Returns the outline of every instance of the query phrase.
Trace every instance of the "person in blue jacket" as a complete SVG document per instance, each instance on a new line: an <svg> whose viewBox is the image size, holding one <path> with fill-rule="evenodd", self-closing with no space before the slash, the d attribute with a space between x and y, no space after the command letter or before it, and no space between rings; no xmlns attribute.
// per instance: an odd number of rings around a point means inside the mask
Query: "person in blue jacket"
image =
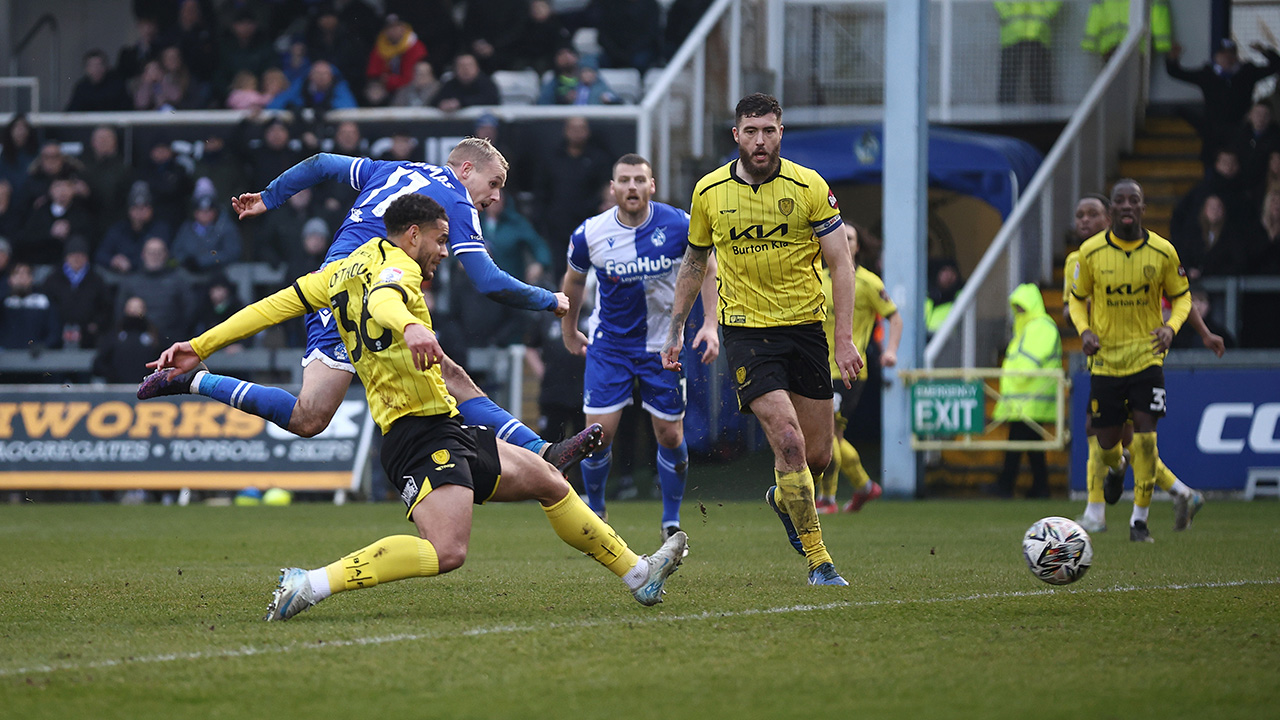
<svg viewBox="0 0 1280 720"><path fill-rule="evenodd" d="M522 309L551 311L561 318L569 309L566 295L523 283L496 266L486 248L477 212L497 200L507 177L508 161L486 139L466 138L452 150L444 167L405 161L385 161L323 153L311 157L281 174L260 193L245 193L231 200L241 221L282 205L291 195L328 179L347 183L359 193L325 256L325 264L343 258L371 239L387 235L383 215L393 200L410 192L430 196L446 209L449 224L448 245L478 290L494 301ZM302 387L297 397L281 389L261 386L200 369L179 375L164 367L147 377L138 388L139 399L189 393L204 395L264 418L297 435L310 438L326 428L346 394L355 370L336 327L361 322L360 318L336 317L328 307L306 315L307 336ZM500 439L530 449L561 469L595 449L603 431L597 424L561 442L549 443L484 395L462 368L446 356L441 364L446 384L468 424L491 426Z"/></svg>

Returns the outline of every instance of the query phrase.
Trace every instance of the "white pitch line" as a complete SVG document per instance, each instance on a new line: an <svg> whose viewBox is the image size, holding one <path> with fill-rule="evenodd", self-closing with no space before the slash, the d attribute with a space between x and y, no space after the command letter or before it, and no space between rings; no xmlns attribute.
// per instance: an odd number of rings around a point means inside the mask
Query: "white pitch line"
<svg viewBox="0 0 1280 720"><path fill-rule="evenodd" d="M133 664L154 664L180 661L243 657L300 651L465 637L522 633L559 629L586 629L603 626L685 622L776 614L800 613L848 608L954 603L978 600L1009 599L1061 594L1103 594L1148 591L1172 591L1280 584L1280 578L1269 579L1177 584L1146 587L1138 586L1114 586L1106 588L1082 589L1053 588L1031 591L1017 591L1001 593L979 593L952 597L858 601L844 601L821 604L807 604L728 611L646 617L617 618L534 625L497 625L452 632L399 634L362 638L301 643L280 646L231 648L220 650L121 658L78 663L58 663L15 668L0 668L0 677L7 676L111 668Z"/></svg>

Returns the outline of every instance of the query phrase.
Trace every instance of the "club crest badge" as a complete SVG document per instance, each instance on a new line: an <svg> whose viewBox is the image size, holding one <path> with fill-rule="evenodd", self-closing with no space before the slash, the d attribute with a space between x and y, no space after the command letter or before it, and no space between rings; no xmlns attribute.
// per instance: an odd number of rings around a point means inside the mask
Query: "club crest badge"
<svg viewBox="0 0 1280 720"><path fill-rule="evenodd" d="M432 461L439 465L443 465L449 461L450 455L449 451L445 449L434 451L431 456Z"/></svg>
<svg viewBox="0 0 1280 720"><path fill-rule="evenodd" d="M660 227L651 234L651 242L656 246L660 246L664 244L666 237L664 228Z"/></svg>
<svg viewBox="0 0 1280 720"><path fill-rule="evenodd" d="M778 201L778 209L784 216L788 216L794 211L794 199L790 198L783 198Z"/></svg>

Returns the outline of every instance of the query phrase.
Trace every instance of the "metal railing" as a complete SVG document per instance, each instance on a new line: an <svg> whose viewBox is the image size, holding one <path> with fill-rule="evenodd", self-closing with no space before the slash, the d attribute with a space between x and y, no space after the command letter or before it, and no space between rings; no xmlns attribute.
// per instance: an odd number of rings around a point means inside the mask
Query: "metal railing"
<svg viewBox="0 0 1280 720"><path fill-rule="evenodd" d="M1130 3L1130 30L1084 98L957 297L951 313L926 346L924 367L994 365L1007 334L1008 298L1017 285L1030 281L1048 282L1053 276L1053 261L1073 212L1075 200L1084 192L1102 191L1108 170L1120 152L1132 149L1135 129L1144 112L1148 58L1141 48L1146 36L1147 1Z"/></svg>
<svg viewBox="0 0 1280 720"><path fill-rule="evenodd" d="M9 60L9 77L16 77L19 73L19 61L27 48L39 35L43 29L48 28L50 32L51 45L49 61L49 79L51 84L52 96L55 100L60 97L60 81L61 77L60 66L61 51L60 46L60 30L57 19L52 13L45 13L39 17L32 26L15 45ZM38 94L33 93L31 111L40 111Z"/></svg>

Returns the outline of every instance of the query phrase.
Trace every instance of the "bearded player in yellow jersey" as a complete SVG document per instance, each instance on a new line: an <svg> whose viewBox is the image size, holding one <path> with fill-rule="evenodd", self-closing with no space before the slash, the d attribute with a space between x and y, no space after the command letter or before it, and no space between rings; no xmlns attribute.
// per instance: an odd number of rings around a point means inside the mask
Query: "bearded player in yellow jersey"
<svg viewBox="0 0 1280 720"><path fill-rule="evenodd" d="M1142 227L1145 204L1141 187L1135 180L1123 179L1114 184L1111 196L1112 228L1082 243L1072 274L1072 292L1069 300L1072 320L1080 334L1091 373L1090 412L1092 425L1097 437L1101 466L1118 466L1122 451L1120 440L1124 423L1132 416L1134 439L1131 447L1135 486L1133 511L1130 520L1130 540L1137 542L1153 542L1147 524L1158 459L1156 432L1158 419L1166 413L1166 399L1162 364L1174 336L1190 314L1191 306L1188 282L1172 243ZM1162 317L1161 296L1170 297L1173 309L1167 321Z"/></svg>
<svg viewBox="0 0 1280 720"><path fill-rule="evenodd" d="M335 593L413 577L430 577L457 569L466 560L474 503L538 500L558 537L621 577L639 602L647 606L661 602L665 581L681 562L687 542L684 532L673 534L653 556L638 557L614 530L587 507L556 469L530 450L497 440L493 428L461 425L455 399L447 391L439 368L444 355L435 336L421 287L447 255L447 214L435 200L420 194L406 194L391 203L384 216L388 238L373 238L343 258L242 310L195 339L173 345L149 366L190 371L215 351L284 320L326 308L332 309L348 354L365 386L369 407L384 436L382 463L388 477L399 491L419 534L387 536L326 566L314 569L283 568L265 620L286 620Z"/></svg>
<svg viewBox="0 0 1280 720"><path fill-rule="evenodd" d="M883 491L879 483L870 480L856 449L844 436L844 431L866 385L868 372L865 364L850 389L836 383L842 378L834 356L834 317L829 314L823 324L829 347L828 359L835 393L834 404L835 429L831 462L818 482L816 507L820 515L834 513L840 509L835 500L839 476L842 471L854 484L854 495L843 507L844 512L858 512L865 503L880 497ZM885 290L883 280L857 261L860 241L859 232L850 222L843 226L855 267L855 299L853 317L853 340L856 347L867 349L878 317L887 318L889 325L888 337L880 357L882 367L894 367L903 329L903 322L895 304ZM830 274L824 271L823 290L829 304L832 300Z"/></svg>
<svg viewBox="0 0 1280 720"><path fill-rule="evenodd" d="M690 213L689 241L676 281L671 328L663 352L664 368L678 371L684 323L706 272L709 253L715 247L723 348L736 383L740 410L757 416L773 451L775 484L767 490L766 501L781 520L793 548L807 559L810 585L849 585L837 572L823 539L815 504L813 476L820 475L830 462L833 428L827 342L820 323L829 311L835 315L835 359L846 388L862 367L862 359L852 341L853 271L836 199L819 174L780 157L782 109L774 97L757 92L742 99L735 109L734 135L740 157L704 176L695 186ZM833 281L833 305L827 309L820 282L820 258L825 259Z"/></svg>
<svg viewBox="0 0 1280 720"><path fill-rule="evenodd" d="M1122 494L1125 473L1129 460L1133 434L1133 422L1126 422L1122 428L1121 441L1124 451L1118 466L1099 469L1101 452L1090 418L1087 414L1085 420L1089 447L1086 466L1086 475L1088 496L1086 510L1077 520L1089 533L1106 531L1105 504L1117 504ZM1183 483L1161 460L1157 459L1155 482L1157 486L1174 497L1175 509L1174 531L1181 531L1189 526L1191 519L1204 503L1203 495ZM1111 221L1110 199L1100 194L1087 194L1076 203L1074 230L1080 243L1106 231ZM1194 306L1187 320L1200 335L1205 346L1221 357L1224 351L1223 338L1210 332ZM1064 266L1064 299L1070 296L1075 264L1079 255L1078 250L1068 254ZM1070 303L1064 303L1064 314L1070 320Z"/></svg>

